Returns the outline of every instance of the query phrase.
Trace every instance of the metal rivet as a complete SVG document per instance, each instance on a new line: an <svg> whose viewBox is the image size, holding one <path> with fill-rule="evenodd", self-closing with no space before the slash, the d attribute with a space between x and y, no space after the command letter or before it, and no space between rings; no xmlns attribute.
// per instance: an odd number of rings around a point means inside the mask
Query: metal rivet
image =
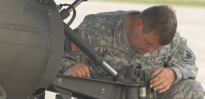
<svg viewBox="0 0 205 99"><path fill-rule="evenodd" d="M105 89L103 87L101 95L102 94L106 93L105 92Z"/></svg>
<svg viewBox="0 0 205 99"><path fill-rule="evenodd" d="M140 81L136 80L136 84L137 83Z"/></svg>
<svg viewBox="0 0 205 99"><path fill-rule="evenodd" d="M59 77L58 83L61 84L62 83L62 79L60 78Z"/></svg>

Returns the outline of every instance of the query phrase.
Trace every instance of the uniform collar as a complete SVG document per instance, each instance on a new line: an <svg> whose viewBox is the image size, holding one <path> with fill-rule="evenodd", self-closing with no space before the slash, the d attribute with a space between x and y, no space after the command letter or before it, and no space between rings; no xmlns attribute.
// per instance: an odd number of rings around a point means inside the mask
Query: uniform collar
<svg viewBox="0 0 205 99"><path fill-rule="evenodd" d="M124 13L121 17L119 21L118 20L116 27L115 25L114 36L114 42L113 47L118 49L122 51L123 52L133 55L135 54L135 51L130 48L126 45L125 40L123 36L125 36L123 34L123 30L124 26L126 23L125 24L126 18L126 16L130 14L136 12L140 12L138 11L126 11L128 12L124 12Z"/></svg>

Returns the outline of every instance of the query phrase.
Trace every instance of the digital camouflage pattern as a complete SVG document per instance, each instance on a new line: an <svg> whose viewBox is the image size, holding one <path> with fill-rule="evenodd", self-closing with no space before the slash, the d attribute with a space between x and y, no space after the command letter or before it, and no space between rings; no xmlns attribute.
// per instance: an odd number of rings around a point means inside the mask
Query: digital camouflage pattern
<svg viewBox="0 0 205 99"><path fill-rule="evenodd" d="M165 99L203 99L204 95L204 91L200 83L194 80L196 77L198 70L195 64L195 57L193 53L190 48L188 48L186 43L186 39L182 38L177 31L176 34L172 42L168 45L161 47L152 53L146 52L148 53L141 54L132 50L132 49L125 44L126 40L123 34L123 28L125 24L127 16L134 13L139 13L139 11L117 11L113 12L108 12L93 14L86 16L84 20L74 31L77 33L98 52L104 57L105 61L117 71L125 66L135 65L139 63L142 65L142 69L144 69L147 75L151 75L154 71L160 68L169 68L173 69L176 75L176 78L169 90L164 93L157 95ZM63 73L68 75L68 71L76 64L82 62L88 65L88 66L92 66L93 70L91 73L91 78L98 79L102 79L102 75L107 73L99 67L94 65L90 59L84 54L80 51L66 50L63 59L64 63L64 67L61 69L66 72ZM108 77L104 78L108 80L113 80ZM125 71L120 72L124 73Z"/></svg>

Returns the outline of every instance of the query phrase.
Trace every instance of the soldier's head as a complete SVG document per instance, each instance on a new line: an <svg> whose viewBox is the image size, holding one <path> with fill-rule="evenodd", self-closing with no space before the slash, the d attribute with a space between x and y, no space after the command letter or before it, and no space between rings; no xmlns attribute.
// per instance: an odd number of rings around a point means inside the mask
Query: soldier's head
<svg viewBox="0 0 205 99"><path fill-rule="evenodd" d="M130 37L128 37L130 41L131 45L134 50L139 52L142 53L149 52L153 53L158 48L168 44L172 41L175 35L177 26L177 21L175 13L175 11L171 8L165 5L160 5L162 6L154 6L146 9L139 14L137 19L134 25L131 35L127 35Z"/></svg>

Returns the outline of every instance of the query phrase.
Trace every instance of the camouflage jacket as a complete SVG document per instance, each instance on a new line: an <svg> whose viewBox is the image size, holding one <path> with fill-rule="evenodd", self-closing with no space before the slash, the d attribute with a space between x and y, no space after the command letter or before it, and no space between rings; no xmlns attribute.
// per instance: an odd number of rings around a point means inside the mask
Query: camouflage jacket
<svg viewBox="0 0 205 99"><path fill-rule="evenodd" d="M148 53L141 54L134 51L125 45L125 40L123 37L123 28L125 24L125 20L127 15L131 13L138 12L140 11L116 11L114 12L108 12L93 14L86 16L84 20L74 31L77 33L88 43L98 52L104 57L105 61L117 71L125 66L135 65L138 63L140 63L147 74L149 75L159 68L170 68L174 70L176 75L175 83L181 80L191 78L195 80L198 69L195 65L195 57L193 53L190 48L188 48L186 43L186 39L182 38L177 31L176 34L172 42L168 45L159 48L152 53L146 52ZM65 51L63 60L64 62L64 70L68 69L78 63L83 62L87 64L88 66L92 66L93 70L91 73L91 78L102 78L101 73L107 74L98 66L95 66L89 58L76 48L74 44L71 44L71 48ZM66 44L70 44L69 42Z"/></svg>

